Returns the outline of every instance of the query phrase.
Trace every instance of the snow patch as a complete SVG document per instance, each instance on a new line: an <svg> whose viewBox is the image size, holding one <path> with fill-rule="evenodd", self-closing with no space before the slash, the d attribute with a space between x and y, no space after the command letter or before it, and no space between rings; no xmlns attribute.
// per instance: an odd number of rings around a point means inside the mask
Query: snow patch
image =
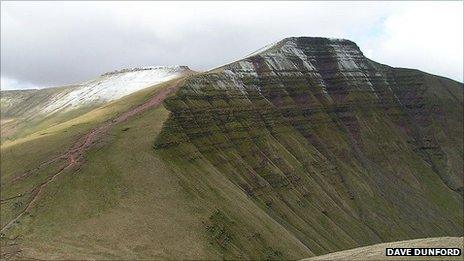
<svg viewBox="0 0 464 261"><path fill-rule="evenodd" d="M350 50L350 48L340 46L339 44L332 44L330 45L333 49L335 57L337 57L337 63L340 70L355 71L359 70L360 69L356 63L355 58L359 56L359 52L356 50Z"/></svg>
<svg viewBox="0 0 464 261"><path fill-rule="evenodd" d="M293 55L297 57L302 61L305 68L311 71L316 70L316 69L311 63L309 60L307 55L297 46L296 42L292 41L287 41L282 47L281 49L285 55Z"/></svg>
<svg viewBox="0 0 464 261"><path fill-rule="evenodd" d="M153 85L173 79L182 75L188 68L184 66L157 66L155 67L150 67L126 69L106 73L94 80L83 83L71 91L55 97L47 106L41 110L45 113L50 113L58 110L74 108L80 106L95 103L112 101L137 91Z"/></svg>

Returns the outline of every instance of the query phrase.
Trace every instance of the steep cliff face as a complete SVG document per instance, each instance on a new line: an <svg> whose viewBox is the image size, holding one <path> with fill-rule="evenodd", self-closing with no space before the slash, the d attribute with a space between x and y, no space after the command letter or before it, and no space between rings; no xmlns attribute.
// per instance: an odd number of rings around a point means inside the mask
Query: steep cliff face
<svg viewBox="0 0 464 261"><path fill-rule="evenodd" d="M223 175L261 211L276 222L312 252L318 254L379 242L423 237L461 235L463 231L463 117L463 89L461 83L409 69L392 68L367 59L353 41L321 38L298 37L285 39L244 59L202 74L189 77L173 97L166 100L165 104L171 113L153 147L179 176L188 177L193 195L200 198L218 210L217 225L214 214L204 227L210 232L212 241L227 256L240 258L240 253L253 253L258 248L278 257L286 256L285 251L269 248L265 239L257 240L250 231L267 229L253 227L253 213L241 213L241 209L227 201L212 200L220 195L219 188L212 186L211 175ZM228 225L235 222L239 228ZM215 226L219 226L222 230L216 231Z"/></svg>

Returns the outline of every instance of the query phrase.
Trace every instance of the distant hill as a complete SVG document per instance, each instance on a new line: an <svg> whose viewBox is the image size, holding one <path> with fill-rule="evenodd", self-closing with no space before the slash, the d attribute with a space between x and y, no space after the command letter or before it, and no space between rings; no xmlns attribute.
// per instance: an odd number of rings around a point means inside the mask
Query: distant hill
<svg viewBox="0 0 464 261"><path fill-rule="evenodd" d="M160 83L192 73L192 71L186 66L153 66L149 67L124 69L106 73L103 74L96 79L79 84L74 85L50 88L29 90L9 90L1 91L0 107L2 118L2 140L9 138L14 138L30 132L45 119L50 119L53 121L59 118L66 118L70 115L74 116L98 107L111 101L113 101L135 92Z"/></svg>

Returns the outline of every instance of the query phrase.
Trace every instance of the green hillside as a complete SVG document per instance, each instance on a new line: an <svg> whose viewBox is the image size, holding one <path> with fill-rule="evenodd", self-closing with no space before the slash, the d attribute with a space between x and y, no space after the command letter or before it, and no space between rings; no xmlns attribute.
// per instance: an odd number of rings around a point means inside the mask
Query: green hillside
<svg viewBox="0 0 464 261"><path fill-rule="evenodd" d="M112 129L108 136L87 153L85 165L63 172L55 182L49 184L35 207L14 226L6 231L2 240L3 248L20 258L92 259L181 258L217 258L223 255L221 249L216 248L212 234L220 234L225 224L231 225L215 205L224 199L217 199L208 203L192 195L186 182L198 183L194 178L186 180L172 172L153 150L152 144L169 113L163 106L150 110ZM291 256L298 257L312 255L309 250L271 218L261 211L224 177L218 174L210 184L220 188L230 204L240 205L246 213L240 214L243 223L254 229L247 232L251 249L245 254L241 248L236 250L246 259L258 255L269 256L280 255L277 249L282 249ZM36 180L25 179L11 185L11 176L2 176L2 199L13 197L20 191L26 196L13 199L2 205L2 226L24 207L28 189L53 173L64 162L58 162L30 177ZM75 127L95 126L135 104L142 102L157 92L160 87L156 86L98 110L92 111L90 115L97 114L93 123L77 123ZM27 148L17 145L2 147L2 162L14 162L13 155L27 152ZM23 142L34 147L42 147L51 141L42 139ZM47 136L52 140L72 141L70 137L62 137L60 133ZM14 176L21 171L14 172L2 164L2 173L10 173ZM241 224L234 224L238 231L244 231ZM216 191L209 191L210 197L217 197ZM229 240L225 234L222 239L226 245ZM16 253L16 243L20 245L21 252ZM54 146L57 151L46 151L50 155L60 150ZM82 132L64 127L69 132ZM88 115L83 115L82 120L89 119ZM109 114L97 112L104 109ZM282 237L288 242L281 244Z"/></svg>

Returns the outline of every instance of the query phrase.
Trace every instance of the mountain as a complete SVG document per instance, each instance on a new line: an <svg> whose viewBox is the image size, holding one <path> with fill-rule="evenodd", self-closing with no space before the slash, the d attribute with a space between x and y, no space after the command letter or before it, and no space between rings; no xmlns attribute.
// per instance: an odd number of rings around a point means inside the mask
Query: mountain
<svg viewBox="0 0 464 261"><path fill-rule="evenodd" d="M2 246L9 248L8 256L67 259L299 259L377 243L427 237L463 236L463 84L416 70L391 67L374 62L365 57L356 44L348 40L307 37L291 37L270 45L238 61L201 73L189 73L108 103L103 103L82 113L63 116L56 125L42 125L2 143Z"/></svg>
<svg viewBox="0 0 464 261"><path fill-rule="evenodd" d="M401 239L447 235L462 235L463 149L462 84L415 70L392 68L368 60L353 42L345 40L300 37L285 39L254 55L204 74L189 78L173 97L166 99L166 107L171 113L155 143L155 147L162 157L181 175L204 178L200 184L208 184L207 176L220 173L263 212L274 219L315 254L362 245ZM237 257L233 251L244 247L246 233L233 234L228 250L231 258ZM242 213L236 210L223 205L225 215L245 227Z"/></svg>

